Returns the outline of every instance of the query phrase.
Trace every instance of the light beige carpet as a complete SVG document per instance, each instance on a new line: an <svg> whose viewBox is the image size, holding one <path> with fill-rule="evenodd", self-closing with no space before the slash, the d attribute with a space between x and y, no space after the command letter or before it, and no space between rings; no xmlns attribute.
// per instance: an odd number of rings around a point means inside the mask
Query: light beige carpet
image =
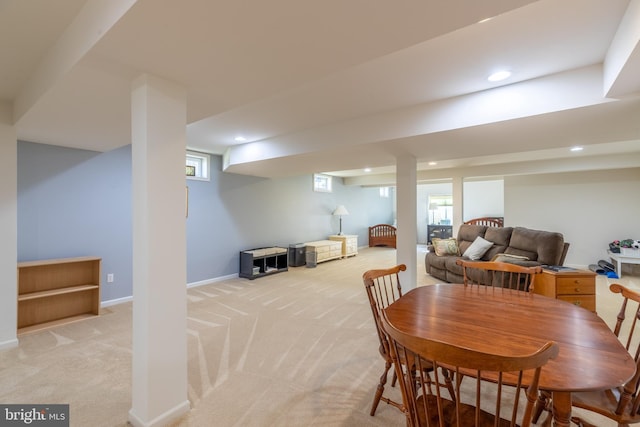
<svg viewBox="0 0 640 427"><path fill-rule="evenodd" d="M254 280L233 279L188 290L188 396L193 409L174 426L405 426L404 416L396 409L381 402L375 417L369 416L371 402L383 364L377 351L378 343L361 276L368 269L395 265L395 250L387 248L362 248L358 256L319 264L316 268L297 267L283 273ZM23 336L18 348L0 352L0 403L70 403L71 426L125 426L131 403L131 302L107 308L100 317ZM614 281L600 276L597 283L598 313L611 325L619 307L609 295L608 284ZM418 247L418 285L437 283L423 272L424 249ZM639 276L627 276L618 282L640 289ZM592 417L597 425L607 426L613 423ZM401 399L398 390L387 387L397 400Z"/></svg>

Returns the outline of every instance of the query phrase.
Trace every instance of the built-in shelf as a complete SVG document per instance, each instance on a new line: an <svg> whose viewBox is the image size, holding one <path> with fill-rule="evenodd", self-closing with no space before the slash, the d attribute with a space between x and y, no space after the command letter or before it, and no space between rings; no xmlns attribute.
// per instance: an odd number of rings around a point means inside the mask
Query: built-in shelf
<svg viewBox="0 0 640 427"><path fill-rule="evenodd" d="M18 301L23 301L32 299L45 298L52 296L57 295L72 293L78 292L91 291L99 289L99 285L82 285L78 286L72 286L58 289L54 289L45 291L35 292L19 295Z"/></svg>

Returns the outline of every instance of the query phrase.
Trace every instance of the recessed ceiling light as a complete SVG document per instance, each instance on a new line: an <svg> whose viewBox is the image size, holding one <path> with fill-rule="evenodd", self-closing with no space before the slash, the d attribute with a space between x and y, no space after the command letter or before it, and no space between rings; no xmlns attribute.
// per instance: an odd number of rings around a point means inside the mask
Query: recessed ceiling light
<svg viewBox="0 0 640 427"><path fill-rule="evenodd" d="M365 167L364 172L371 172L371 168L366 168Z"/></svg>
<svg viewBox="0 0 640 427"><path fill-rule="evenodd" d="M504 80L511 76L511 72L506 70L502 70L494 73L489 76L488 79L490 81L495 82Z"/></svg>
<svg viewBox="0 0 640 427"><path fill-rule="evenodd" d="M480 23L484 23L491 20L492 19L494 18L492 17L487 17L489 18L485 18L477 22L480 24Z"/></svg>
<svg viewBox="0 0 640 427"><path fill-rule="evenodd" d="M238 142L242 142L246 141L246 138L242 136L238 136L233 139Z"/></svg>
<svg viewBox="0 0 640 427"><path fill-rule="evenodd" d="M578 152L583 150L583 147L581 146L575 146L571 148L570 151L574 152Z"/></svg>
<svg viewBox="0 0 640 427"><path fill-rule="evenodd" d="M434 166L437 165L437 162L433 161L432 161L428 162L429 167L430 166Z"/></svg>

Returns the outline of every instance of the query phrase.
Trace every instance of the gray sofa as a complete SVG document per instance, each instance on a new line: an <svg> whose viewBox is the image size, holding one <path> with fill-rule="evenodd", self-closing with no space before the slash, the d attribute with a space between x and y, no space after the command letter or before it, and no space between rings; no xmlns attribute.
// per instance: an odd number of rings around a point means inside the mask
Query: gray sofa
<svg viewBox="0 0 640 427"><path fill-rule="evenodd" d="M486 261L491 261L496 255L505 254L528 258L526 260L513 258L509 262L527 266L548 265L563 265L569 244L565 242L562 233L536 230L520 227L492 227L462 224L459 229L456 238L460 254L438 256L431 248L425 257L425 269L428 274L440 280L451 283L462 283L463 279L462 267L456 264L457 259L466 259L462 255L478 236L494 243L479 260Z"/></svg>

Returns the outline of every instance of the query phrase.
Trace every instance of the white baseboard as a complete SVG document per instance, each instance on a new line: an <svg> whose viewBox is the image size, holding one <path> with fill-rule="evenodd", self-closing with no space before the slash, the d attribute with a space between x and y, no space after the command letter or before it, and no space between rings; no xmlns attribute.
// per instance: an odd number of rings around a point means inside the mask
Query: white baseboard
<svg viewBox="0 0 640 427"><path fill-rule="evenodd" d="M192 282L187 284L187 288L191 288L201 286L207 285L226 280L237 278L239 277L238 274L230 274L232 275L223 276L215 278L203 280L202 281Z"/></svg>
<svg viewBox="0 0 640 427"><path fill-rule="evenodd" d="M136 427L162 427L170 424L178 419L182 416L190 411L190 402L186 400L155 418L145 422L135 415L133 408L129 411L129 418L128 416L129 423Z"/></svg>
<svg viewBox="0 0 640 427"><path fill-rule="evenodd" d="M127 296L129 297L125 297L101 302L101 308L107 307L127 302L133 301L133 296Z"/></svg>
<svg viewBox="0 0 640 427"><path fill-rule="evenodd" d="M5 350L16 347L18 346L19 342L17 338L15 338L1 342L0 343L0 350Z"/></svg>

